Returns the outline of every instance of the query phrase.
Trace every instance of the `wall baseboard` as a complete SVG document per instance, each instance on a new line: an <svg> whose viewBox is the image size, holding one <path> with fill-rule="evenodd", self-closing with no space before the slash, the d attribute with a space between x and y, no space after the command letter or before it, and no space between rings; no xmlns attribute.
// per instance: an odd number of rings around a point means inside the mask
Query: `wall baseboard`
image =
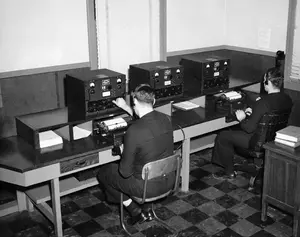
<svg viewBox="0 0 300 237"><path fill-rule="evenodd" d="M35 74L39 74L44 73L61 71L80 68L90 67L90 62L84 62L82 63L70 64L64 65L54 66L38 68L21 70L6 72L4 72L0 73L0 79L14 77L30 75Z"/></svg>
<svg viewBox="0 0 300 237"><path fill-rule="evenodd" d="M275 56L276 54L276 52L274 52L263 50L254 49L241 47L226 45L219 45L221 46L216 46L208 47L193 49L176 51L168 52L167 55L168 57L173 56L183 55L188 54L198 53L210 51L219 50L231 50L243 52L247 53L258 54L268 56Z"/></svg>

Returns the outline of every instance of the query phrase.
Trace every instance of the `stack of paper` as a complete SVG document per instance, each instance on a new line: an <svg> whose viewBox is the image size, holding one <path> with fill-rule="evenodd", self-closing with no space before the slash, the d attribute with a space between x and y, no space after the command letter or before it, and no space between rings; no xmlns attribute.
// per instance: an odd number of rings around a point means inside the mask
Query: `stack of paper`
<svg viewBox="0 0 300 237"><path fill-rule="evenodd" d="M39 133L39 146L40 148L44 148L61 144L63 144L63 141L61 137L51 130L50 130L48 131L47 131Z"/></svg>
<svg viewBox="0 0 300 237"><path fill-rule="evenodd" d="M289 146L294 148L300 146L300 127L293 126L289 126L276 132L275 142Z"/></svg>
<svg viewBox="0 0 300 237"><path fill-rule="evenodd" d="M241 94L239 94L239 93L235 91L231 91L231 92L224 93L224 94L226 97L227 98L230 100L234 100L242 98Z"/></svg>
<svg viewBox="0 0 300 237"><path fill-rule="evenodd" d="M78 140L79 139L88 137L91 133L92 132L86 129L81 128L77 126L74 126L73 129L73 136L74 140Z"/></svg>
<svg viewBox="0 0 300 237"><path fill-rule="evenodd" d="M183 101L185 102L174 103L173 106L178 109L187 110L189 110L194 109L199 107L200 106L196 104L189 101Z"/></svg>

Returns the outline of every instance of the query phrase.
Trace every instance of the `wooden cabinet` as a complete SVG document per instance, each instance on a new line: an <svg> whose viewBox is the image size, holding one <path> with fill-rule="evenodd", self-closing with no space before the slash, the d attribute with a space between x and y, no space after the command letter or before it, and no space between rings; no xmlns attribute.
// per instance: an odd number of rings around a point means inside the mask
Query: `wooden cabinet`
<svg viewBox="0 0 300 237"><path fill-rule="evenodd" d="M292 148L272 142L264 145L265 150L266 148L264 177L262 200L262 215L261 217L262 221L266 221L267 207L269 203L279 208L292 214L294 218L293 223L293 236L295 237L299 236L300 232L299 221L300 223L300 152L300 148Z"/></svg>

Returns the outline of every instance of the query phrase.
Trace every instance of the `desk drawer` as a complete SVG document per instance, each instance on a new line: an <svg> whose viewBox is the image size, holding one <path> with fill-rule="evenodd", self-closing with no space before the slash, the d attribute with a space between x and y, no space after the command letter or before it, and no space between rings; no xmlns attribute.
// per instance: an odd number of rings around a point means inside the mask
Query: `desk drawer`
<svg viewBox="0 0 300 237"><path fill-rule="evenodd" d="M98 153L94 153L89 155L76 158L71 160L65 161L60 163L60 172L63 173L64 173L79 169L99 163L99 155Z"/></svg>

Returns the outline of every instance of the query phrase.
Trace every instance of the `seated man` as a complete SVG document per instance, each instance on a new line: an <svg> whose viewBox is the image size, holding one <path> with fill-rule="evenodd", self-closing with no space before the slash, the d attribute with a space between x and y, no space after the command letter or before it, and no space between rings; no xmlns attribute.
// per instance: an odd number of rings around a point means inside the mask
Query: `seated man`
<svg viewBox="0 0 300 237"><path fill-rule="evenodd" d="M132 94L133 110L122 98L118 98L114 103L132 116L135 114L139 119L135 120L129 127L124 138L124 149L123 149L120 162L108 164L101 168L98 175L98 179L101 187L105 190L107 201L115 203L119 203L121 191L124 195L124 205L132 216L129 224L141 223L152 218L149 207L144 206L142 208L129 197L133 196L142 197L143 191L142 168L146 163L164 158L173 154L174 145L173 142L173 131L171 122L167 115L161 113L154 110L153 106L155 102L154 91L149 85L143 84L136 88ZM153 197L165 192L173 187L175 180L175 173L166 176L162 179L156 180L150 180L147 185L149 192L146 197Z"/></svg>
<svg viewBox="0 0 300 237"><path fill-rule="evenodd" d="M212 156L212 162L224 167L224 173L214 174L214 178L229 179L233 179L235 176L233 159L234 157L234 151L236 147L249 148L249 142L252 136L255 131L260 120L265 113L273 111L280 111L291 110L292 106L292 101L290 97L280 90L283 82L283 76L279 68L271 68L266 73L264 77L264 88L267 92L267 95L255 101L252 108L247 108L245 111L241 110L236 111L236 117L240 124L240 129L236 131L221 131L216 138Z"/></svg>

